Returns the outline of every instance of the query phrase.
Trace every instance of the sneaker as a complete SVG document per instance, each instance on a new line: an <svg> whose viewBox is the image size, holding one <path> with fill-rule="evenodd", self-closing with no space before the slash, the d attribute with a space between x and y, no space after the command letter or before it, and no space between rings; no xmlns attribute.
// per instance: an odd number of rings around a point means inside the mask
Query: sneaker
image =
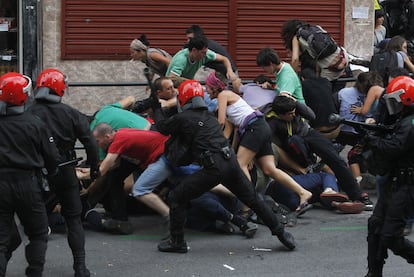
<svg viewBox="0 0 414 277"><path fill-rule="evenodd" d="M281 243L290 250L291 250L295 249L296 245L293 235L288 232L284 231L282 233L277 235L278 238Z"/></svg>
<svg viewBox="0 0 414 277"><path fill-rule="evenodd" d="M240 229L245 237L248 238L252 238L255 234L256 233L258 228L257 224L251 223L252 222L247 222L247 224L243 226L240 227Z"/></svg>
<svg viewBox="0 0 414 277"><path fill-rule="evenodd" d="M102 221L102 224L105 230L115 233L119 234L128 235L132 233L133 232L133 228L131 223L127 221L123 221L112 219L107 219Z"/></svg>
<svg viewBox="0 0 414 277"><path fill-rule="evenodd" d="M188 248L186 242L184 240L180 242L174 242L172 238L169 238L169 239L161 241L158 245L158 250L161 252L183 253L187 253L188 252Z"/></svg>
<svg viewBox="0 0 414 277"><path fill-rule="evenodd" d="M364 211L365 207L364 203L358 201L352 202L339 202L333 201L332 204L333 207L342 212L348 214L358 214Z"/></svg>
<svg viewBox="0 0 414 277"><path fill-rule="evenodd" d="M229 234L228 235L235 233L235 229L233 225L229 222L225 222L216 220L215 224L215 228L219 231L225 234Z"/></svg>
<svg viewBox="0 0 414 277"><path fill-rule="evenodd" d="M363 192L361 195L360 201L363 203L364 203L365 207L364 210L367 211L373 211L374 207L374 203L370 200L368 193Z"/></svg>

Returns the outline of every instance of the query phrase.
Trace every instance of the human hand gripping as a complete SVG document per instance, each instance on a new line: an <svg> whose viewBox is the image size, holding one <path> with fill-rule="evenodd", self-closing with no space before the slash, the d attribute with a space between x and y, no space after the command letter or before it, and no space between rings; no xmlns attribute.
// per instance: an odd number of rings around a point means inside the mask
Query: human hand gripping
<svg viewBox="0 0 414 277"><path fill-rule="evenodd" d="M232 72L227 72L226 76L231 82L235 81L238 77L237 76L234 72L230 71Z"/></svg>
<svg viewBox="0 0 414 277"><path fill-rule="evenodd" d="M362 107L356 105L352 105L350 109L351 113L356 114L360 114L362 110Z"/></svg>

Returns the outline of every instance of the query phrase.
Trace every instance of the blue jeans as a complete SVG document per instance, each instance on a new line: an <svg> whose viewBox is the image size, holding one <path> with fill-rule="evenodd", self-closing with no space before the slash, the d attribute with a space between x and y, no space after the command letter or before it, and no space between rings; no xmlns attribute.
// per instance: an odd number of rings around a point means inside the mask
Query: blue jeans
<svg viewBox="0 0 414 277"><path fill-rule="evenodd" d="M330 188L335 191L338 191L338 187L335 176L328 173L320 172L318 173L309 173L305 175L296 175L292 177L296 182L300 184L303 188L313 193L313 197L311 198L310 202L315 202L319 200L319 194L325 190L326 188ZM298 195L293 191L278 183L274 181L270 183L265 193L269 195L277 202L283 204L290 208L293 212L300 204L300 199Z"/></svg>
<svg viewBox="0 0 414 277"><path fill-rule="evenodd" d="M142 173L138 178L134 184L132 191L134 197L144 195L150 193L159 185L173 174L172 169L163 156L162 156L157 160L148 166Z"/></svg>

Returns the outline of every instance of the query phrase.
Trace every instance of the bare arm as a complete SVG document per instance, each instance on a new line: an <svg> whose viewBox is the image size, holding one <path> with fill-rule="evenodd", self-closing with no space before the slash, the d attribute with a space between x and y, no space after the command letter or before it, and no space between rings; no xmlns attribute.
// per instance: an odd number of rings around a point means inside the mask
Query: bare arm
<svg viewBox="0 0 414 277"><path fill-rule="evenodd" d="M172 98L167 100L163 99L159 99L159 101L161 105L162 108L168 108L175 107L177 104L177 98L175 97Z"/></svg>
<svg viewBox="0 0 414 277"><path fill-rule="evenodd" d="M368 91L366 99L362 107L356 106L352 106L350 109L351 113L365 115L368 113L376 99L378 99L381 95L384 88L383 88L379 86L372 86Z"/></svg>
<svg viewBox="0 0 414 277"><path fill-rule="evenodd" d="M298 42L297 36L294 36L292 40L292 44L291 59L291 65L296 72L299 72L300 70L300 61L299 59L300 53L299 40Z"/></svg>
<svg viewBox="0 0 414 277"><path fill-rule="evenodd" d="M102 176L106 174L108 171L117 166L118 166L118 160L119 154L112 153L108 153L105 158L101 163L99 169Z"/></svg>
<svg viewBox="0 0 414 277"><path fill-rule="evenodd" d="M233 82L232 80L233 91L238 94L240 94L240 89L243 84L242 85L242 80L240 78L236 78Z"/></svg>
<svg viewBox="0 0 414 277"><path fill-rule="evenodd" d="M226 92L228 91L223 91L219 93L217 98L218 100L218 121L222 129L223 128L225 127L226 119L226 114L228 102L228 95Z"/></svg>
<svg viewBox="0 0 414 277"><path fill-rule="evenodd" d="M407 55L404 60L404 62L406 66L410 72L414 73L414 65L411 61L408 55Z"/></svg>
<svg viewBox="0 0 414 277"><path fill-rule="evenodd" d="M125 109L126 109L132 106L135 102L135 97L133 96L127 96L127 97L120 100L119 102L122 108Z"/></svg>
<svg viewBox="0 0 414 277"><path fill-rule="evenodd" d="M171 59L171 57L166 57L163 55L157 52L152 52L150 55L153 60L164 64L168 67L170 63Z"/></svg>

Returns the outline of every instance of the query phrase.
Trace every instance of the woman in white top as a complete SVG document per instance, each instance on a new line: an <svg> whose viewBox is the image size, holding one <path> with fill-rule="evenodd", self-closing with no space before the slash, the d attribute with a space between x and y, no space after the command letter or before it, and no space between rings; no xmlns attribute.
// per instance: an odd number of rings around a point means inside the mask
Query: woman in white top
<svg viewBox="0 0 414 277"><path fill-rule="evenodd" d="M256 111L251 107L237 94L232 91L227 89L227 79L221 74L217 72L211 72L206 79L206 89L211 99L218 98L218 120L221 126L224 127L226 119L234 125L237 129L237 133L236 137L238 146L237 153L237 157L240 165L248 178L251 179L249 171L249 165L252 164L254 158L256 158L258 165L262 170L264 174L283 184L298 194L300 198L300 205L297 211L298 213L307 208L307 201L311 198L312 193L306 190L295 181L286 173L275 166L274 155L271 143L272 137L270 129L262 113Z"/></svg>

